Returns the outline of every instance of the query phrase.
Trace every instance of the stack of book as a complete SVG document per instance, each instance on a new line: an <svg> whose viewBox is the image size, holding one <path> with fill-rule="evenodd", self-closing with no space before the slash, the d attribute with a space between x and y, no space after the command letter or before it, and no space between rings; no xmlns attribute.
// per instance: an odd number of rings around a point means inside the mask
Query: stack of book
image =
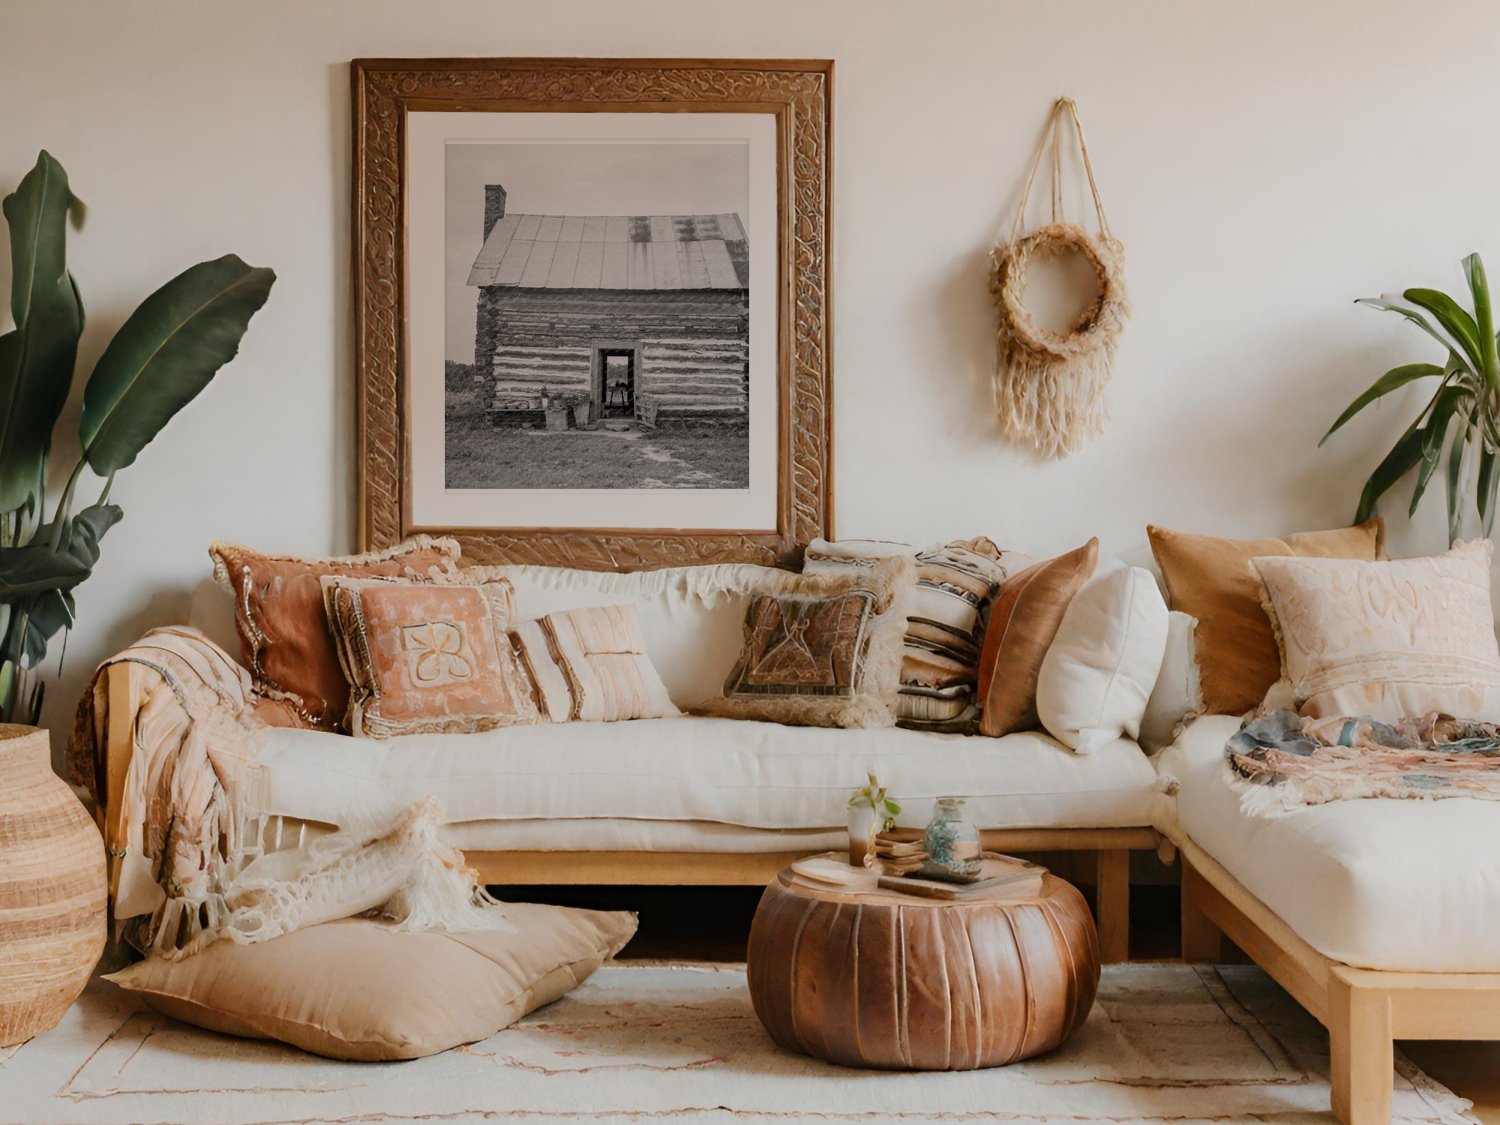
<svg viewBox="0 0 1500 1125"><path fill-rule="evenodd" d="M875 839L874 854L880 868L885 875L900 876L919 871L928 858L921 839L903 841L884 834L878 834Z"/></svg>

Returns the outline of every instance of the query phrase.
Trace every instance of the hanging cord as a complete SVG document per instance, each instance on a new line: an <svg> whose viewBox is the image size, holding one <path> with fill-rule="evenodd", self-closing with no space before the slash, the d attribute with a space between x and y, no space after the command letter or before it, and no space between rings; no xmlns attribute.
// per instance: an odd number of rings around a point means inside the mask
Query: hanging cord
<svg viewBox="0 0 1500 1125"><path fill-rule="evenodd" d="M1113 238L1104 209L1076 104L1072 98L1060 97L1053 104L1033 157L1020 200L1010 223L1007 244L1013 244L1018 240L1024 221L1026 209L1043 159L1050 147L1052 180L1050 188L1050 214L1053 224L1065 220L1062 182L1061 135L1064 115L1069 118L1092 196L1100 235Z"/></svg>

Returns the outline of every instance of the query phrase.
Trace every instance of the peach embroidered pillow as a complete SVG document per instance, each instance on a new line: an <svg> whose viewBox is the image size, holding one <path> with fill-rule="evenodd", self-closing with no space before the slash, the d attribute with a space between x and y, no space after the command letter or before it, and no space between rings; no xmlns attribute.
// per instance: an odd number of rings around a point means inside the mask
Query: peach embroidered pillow
<svg viewBox="0 0 1500 1125"><path fill-rule="evenodd" d="M339 656L350 687L349 727L353 735L380 738L421 732L470 733L510 725L536 723L539 718L531 687L514 655L507 630L511 617L512 587L505 579L473 584L410 582L330 576L322 579L327 615L336 637Z"/></svg>
<svg viewBox="0 0 1500 1125"><path fill-rule="evenodd" d="M627 603L553 613L516 627L511 638L536 692L536 699L544 716L554 722L605 722L680 715L645 651L635 604Z"/></svg>
<svg viewBox="0 0 1500 1125"><path fill-rule="evenodd" d="M1500 650L1496 641L1490 591L1492 545L1487 540L1458 545L1442 556L1373 562L1268 556L1253 561L1265 587L1265 607L1274 625L1283 658L1283 678L1267 699L1278 704L1288 695L1303 715L1317 718L1367 716L1386 723L1439 711L1463 719L1500 721Z"/></svg>
<svg viewBox="0 0 1500 1125"><path fill-rule="evenodd" d="M284 704L283 719L331 731L341 726L347 710L348 689L325 612L320 579L325 576L427 578L434 574L451 574L460 551L457 541L419 536L384 551L324 559L265 554L247 547L215 542L210 548L216 582L232 596L243 661L251 672L257 693Z"/></svg>

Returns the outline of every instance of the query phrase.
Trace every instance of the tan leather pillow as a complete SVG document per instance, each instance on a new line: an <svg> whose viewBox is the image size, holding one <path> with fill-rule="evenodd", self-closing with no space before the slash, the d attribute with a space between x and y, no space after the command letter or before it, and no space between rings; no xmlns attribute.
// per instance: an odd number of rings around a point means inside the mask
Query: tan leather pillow
<svg viewBox="0 0 1500 1125"><path fill-rule="evenodd" d="M232 595L243 661L250 670L258 692L288 704L284 714L317 729L333 730L341 727L348 704L348 688L326 616L320 579L325 576L424 578L436 573L452 573L460 548L455 540L418 536L385 551L322 559L267 554L247 547L215 542L210 548L216 582Z"/></svg>
<svg viewBox="0 0 1500 1125"><path fill-rule="evenodd" d="M322 579L327 615L350 691L348 728L354 736L384 738L413 733L472 733L540 721L532 686L514 654L509 634L514 589L506 578L472 583L363 579L329 576Z"/></svg>
<svg viewBox="0 0 1500 1125"><path fill-rule="evenodd" d="M1040 726L1035 704L1040 667L1073 598L1095 570L1099 543L1096 537L1083 546L1059 557L1035 564L1006 581L993 605L979 665L978 686L981 709L979 728L982 734L995 737Z"/></svg>
<svg viewBox="0 0 1500 1125"><path fill-rule="evenodd" d="M1148 525L1147 532L1166 589L1170 609L1189 614L1199 620L1195 641L1204 709L1207 713L1237 715L1258 707L1281 673L1280 659L1271 624L1262 606L1262 586L1252 561L1255 557L1286 556L1373 561L1384 558L1384 521L1379 516L1357 526L1338 530L1299 533L1277 538L1235 540L1185 533Z"/></svg>
<svg viewBox="0 0 1500 1125"><path fill-rule="evenodd" d="M349 919L316 926L257 944L243 945L224 939L179 962L152 958L105 977L166 1015L209 1030L242 1037L280 1040L315 1054L344 1060L373 1061L419 1058L490 1037L529 1012L566 994L626 944L636 930L635 914L516 903L503 908L516 932L393 932L390 923L372 919Z"/></svg>

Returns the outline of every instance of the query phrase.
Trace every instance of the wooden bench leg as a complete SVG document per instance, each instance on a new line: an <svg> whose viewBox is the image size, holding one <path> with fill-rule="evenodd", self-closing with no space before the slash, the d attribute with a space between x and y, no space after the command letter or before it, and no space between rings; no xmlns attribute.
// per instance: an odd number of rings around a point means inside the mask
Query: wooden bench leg
<svg viewBox="0 0 1500 1125"><path fill-rule="evenodd" d="M1125 849L1110 849L1097 852L1096 883L1097 907L1101 962L1105 964L1121 963L1128 960L1130 885L1130 852Z"/></svg>
<svg viewBox="0 0 1500 1125"><path fill-rule="evenodd" d="M1345 1125L1389 1125L1392 1099L1393 1045L1390 999L1382 992L1352 985L1336 968L1330 976L1328 1022L1330 1036L1332 1113Z"/></svg>
<svg viewBox="0 0 1500 1125"><path fill-rule="evenodd" d="M1181 906L1180 911L1181 959L1187 963L1219 963L1222 959L1223 934L1200 908L1195 891L1201 878L1182 857L1181 864Z"/></svg>

